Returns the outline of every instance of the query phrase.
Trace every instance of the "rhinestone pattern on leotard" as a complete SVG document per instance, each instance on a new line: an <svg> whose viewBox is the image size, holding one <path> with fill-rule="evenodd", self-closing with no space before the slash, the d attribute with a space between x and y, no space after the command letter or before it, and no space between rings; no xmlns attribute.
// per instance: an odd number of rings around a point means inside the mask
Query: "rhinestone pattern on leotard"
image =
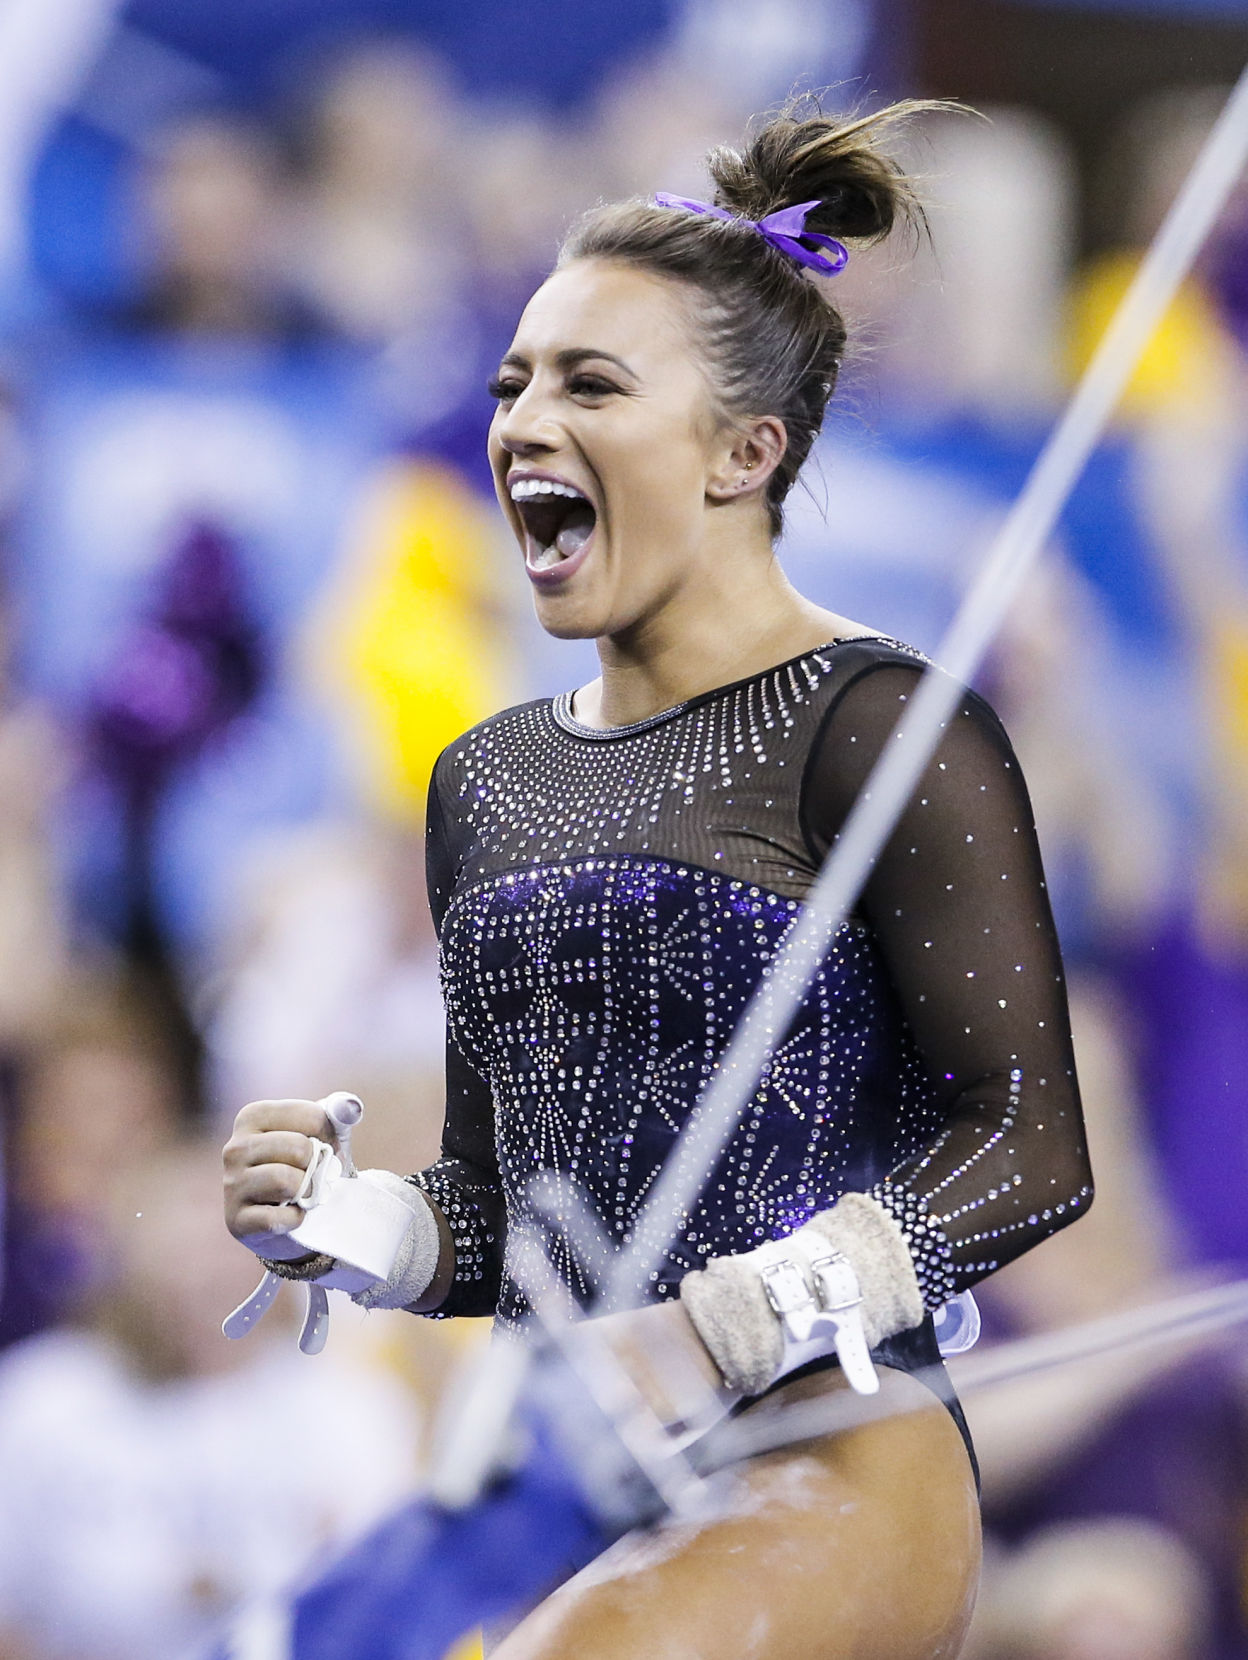
<svg viewBox="0 0 1248 1660"><path fill-rule="evenodd" d="M498 1119L499 1167L509 1216L526 1214L526 1186L538 1172L556 1172L577 1185L604 1230L606 1250L618 1246L708 1082L752 989L797 909L796 901L686 865L618 857L504 873L477 883L452 902L443 932L448 1015L457 1042L492 1083ZM862 926L841 929L790 1033L777 1049L751 1107L649 1290L663 1297L709 1255L742 1250L790 1232L849 1188L861 1189L921 1150L942 1124L933 1093L887 989L873 941ZM582 1263L558 1228L551 1239L556 1267L579 1300L586 1301L605 1277L606 1254ZM498 1309L505 1318L518 1312L519 1300L508 1280Z"/></svg>
<svg viewBox="0 0 1248 1660"><path fill-rule="evenodd" d="M856 643L818 651L632 727L598 731L577 724L567 698L521 706L475 728L442 756L431 793L430 871L451 1040L479 1082L448 1113L447 1156L420 1178L447 1215L457 1247L456 1285L443 1311L517 1315L524 1306L504 1260L502 1237L530 1216L529 1182L550 1173L575 1184L601 1230L594 1240L557 1221L545 1230L555 1263L578 1301L591 1297L715 1069L751 991L767 967L819 865L805 813L806 774L828 719L848 685L882 663L913 667L914 655L885 642ZM665 1297L709 1255L739 1251L787 1233L849 1189L873 1191L894 1213L911 1246L929 1307L997 1262L997 1237L1018 1227L1018 1164L1009 1102L976 1139L967 1170L989 1159L993 1201L1009 1199L1011 1220L972 1233L969 1260L946 1231L966 1181L931 1160L949 1137L949 1086L920 1053L874 929L860 916L843 926L728 1149L644 1296ZM502 1195L508 1227L481 1198Z"/></svg>

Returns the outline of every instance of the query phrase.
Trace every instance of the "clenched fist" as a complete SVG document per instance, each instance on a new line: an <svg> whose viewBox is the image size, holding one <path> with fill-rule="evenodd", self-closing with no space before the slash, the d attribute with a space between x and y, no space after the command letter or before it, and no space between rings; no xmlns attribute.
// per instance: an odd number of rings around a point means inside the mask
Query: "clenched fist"
<svg viewBox="0 0 1248 1660"><path fill-rule="evenodd" d="M230 1233L258 1254L276 1257L307 1254L293 1250L283 1237L303 1221L304 1211L289 1202L299 1189L313 1155L313 1143L318 1140L336 1146L334 1127L320 1102L286 1098L253 1102L241 1108L223 1153L225 1217Z"/></svg>

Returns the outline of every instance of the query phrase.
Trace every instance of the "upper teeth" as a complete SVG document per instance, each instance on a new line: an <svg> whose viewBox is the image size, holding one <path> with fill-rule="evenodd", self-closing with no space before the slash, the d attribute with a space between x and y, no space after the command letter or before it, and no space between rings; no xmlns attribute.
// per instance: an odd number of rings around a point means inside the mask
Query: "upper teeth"
<svg viewBox="0 0 1248 1660"><path fill-rule="evenodd" d="M578 499L583 499L581 492L568 485L548 479L522 478L513 482L510 487L511 500L516 501L531 499L540 495L555 495Z"/></svg>

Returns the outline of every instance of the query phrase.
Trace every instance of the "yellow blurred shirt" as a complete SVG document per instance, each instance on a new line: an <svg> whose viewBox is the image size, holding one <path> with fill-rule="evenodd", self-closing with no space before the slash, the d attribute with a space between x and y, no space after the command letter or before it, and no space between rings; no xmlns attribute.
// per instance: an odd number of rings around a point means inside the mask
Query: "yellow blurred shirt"
<svg viewBox="0 0 1248 1660"><path fill-rule="evenodd" d="M417 460L390 462L368 488L348 540L342 568L317 606L313 627L313 673L346 720L349 755L368 804L390 818L418 825L423 819L427 787L434 760L447 743L510 700L506 631L498 584L497 534L488 511L468 485L448 466Z"/></svg>
<svg viewBox="0 0 1248 1660"><path fill-rule="evenodd" d="M1191 277L1182 286L1146 348L1124 394L1120 412L1128 417L1150 414L1181 402L1201 402L1223 386L1228 370L1228 355L1233 349L1199 280ZM1090 262L1074 281L1069 309L1068 358L1073 379L1083 371L1124 295L1141 259L1134 251L1121 250L1102 255Z"/></svg>

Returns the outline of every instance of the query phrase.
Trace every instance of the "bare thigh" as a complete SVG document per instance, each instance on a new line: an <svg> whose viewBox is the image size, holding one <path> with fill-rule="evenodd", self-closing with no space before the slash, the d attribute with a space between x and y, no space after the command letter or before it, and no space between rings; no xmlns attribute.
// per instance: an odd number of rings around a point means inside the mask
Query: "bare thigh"
<svg viewBox="0 0 1248 1660"><path fill-rule="evenodd" d="M724 1512L701 1524L664 1525L627 1536L543 1602L493 1650L493 1660L938 1660L958 1654L973 1607L980 1557L980 1520L973 1474L962 1438L945 1408L914 1378L881 1368L884 1399L920 1409L744 1463ZM795 1395L845 1387L838 1372L790 1385Z"/></svg>

